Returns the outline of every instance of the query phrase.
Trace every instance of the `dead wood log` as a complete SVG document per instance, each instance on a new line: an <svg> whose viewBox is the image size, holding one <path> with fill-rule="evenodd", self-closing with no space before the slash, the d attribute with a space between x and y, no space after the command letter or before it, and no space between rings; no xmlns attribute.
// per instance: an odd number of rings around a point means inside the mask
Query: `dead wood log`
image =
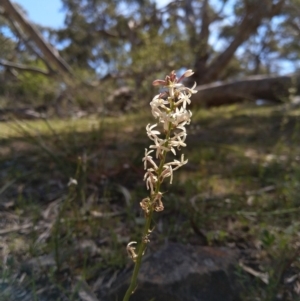
<svg viewBox="0 0 300 301"><path fill-rule="evenodd" d="M300 95L300 74L292 74L294 75L276 76L270 76L264 75L252 76L239 80L217 82L209 84L201 85L197 87L198 93L194 94L192 98L193 105L201 105L209 107L212 106L219 106L234 103L245 101L254 101L258 99L261 99L277 103L281 103L288 100L291 94Z"/></svg>

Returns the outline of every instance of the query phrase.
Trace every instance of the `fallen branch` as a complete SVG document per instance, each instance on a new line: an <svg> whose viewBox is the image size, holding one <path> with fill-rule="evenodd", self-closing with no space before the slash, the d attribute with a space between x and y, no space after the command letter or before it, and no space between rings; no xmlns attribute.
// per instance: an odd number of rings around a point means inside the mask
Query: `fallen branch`
<svg viewBox="0 0 300 301"><path fill-rule="evenodd" d="M30 39L25 36L17 22L16 22L10 18L8 18L8 20L10 23L17 37L24 42L27 48L34 54L43 61L43 63L47 66L48 70L52 73L54 73L54 71L52 67L50 65L47 60L45 60L43 56L40 52L35 49L31 43Z"/></svg>
<svg viewBox="0 0 300 301"><path fill-rule="evenodd" d="M46 70L35 67L33 67L17 63L10 62L2 59L0 61L0 65L4 66L5 67L16 69L22 71L26 71L30 72L39 73L43 75L50 76L51 74L51 72L47 71Z"/></svg>
<svg viewBox="0 0 300 301"><path fill-rule="evenodd" d="M294 88L293 94L299 94L300 90L300 78L299 74L292 74L294 75L278 76L271 76L263 75L253 76L240 80L218 82L202 85L197 87L198 93L192 96L192 103L196 105L213 106L218 106L226 104L235 103L247 100L250 101L255 101L259 99L267 100L272 102L281 103L287 100L291 94L291 88Z"/></svg>
<svg viewBox="0 0 300 301"><path fill-rule="evenodd" d="M22 230L24 230L32 227L33 226L32 223L29 223L24 225L18 226L13 226L15 227L0 230L0 235L7 234L12 232L16 232Z"/></svg>
<svg viewBox="0 0 300 301"><path fill-rule="evenodd" d="M9 0L1 0L1 5L4 10L4 14L7 18L17 22L20 27L27 37L31 39L37 46L44 56L47 61L52 63L57 69L59 71L65 74L72 75L71 67L67 64L59 54L57 50L48 43L47 42L42 35L27 19L24 15L18 8L18 7Z"/></svg>

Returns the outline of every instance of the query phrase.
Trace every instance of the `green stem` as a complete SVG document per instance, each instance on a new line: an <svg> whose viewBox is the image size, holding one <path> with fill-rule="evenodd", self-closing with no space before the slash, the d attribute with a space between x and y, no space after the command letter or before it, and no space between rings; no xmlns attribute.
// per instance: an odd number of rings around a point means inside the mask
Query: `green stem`
<svg viewBox="0 0 300 301"><path fill-rule="evenodd" d="M127 290L125 296L124 295L123 301L128 301L131 295L132 293L133 295L135 288L136 290L137 282L137 277L140 269L142 258L146 248L147 244L142 239L142 242L138 252L136 261L129 288ZM153 212L153 208L149 213L146 219L146 221L143 232L143 237L144 237L148 234L150 229Z"/></svg>
<svg viewBox="0 0 300 301"><path fill-rule="evenodd" d="M143 230L142 239L141 245L140 245L135 264L130 284L127 290L123 299L123 301L128 301L130 297L134 292L137 286L137 279L141 264L143 255L146 249L147 245L147 241L145 240L144 240L150 232L152 218L154 209L152 205L149 212L146 216L146 222ZM154 197L159 191L161 183L160 178L166 158L167 151L164 151L163 155L160 162L157 172L158 179L153 196L150 197L152 201ZM167 133L166 134L166 141L165 146L168 146L168 141L170 137L171 129L171 123L169 123L169 129Z"/></svg>

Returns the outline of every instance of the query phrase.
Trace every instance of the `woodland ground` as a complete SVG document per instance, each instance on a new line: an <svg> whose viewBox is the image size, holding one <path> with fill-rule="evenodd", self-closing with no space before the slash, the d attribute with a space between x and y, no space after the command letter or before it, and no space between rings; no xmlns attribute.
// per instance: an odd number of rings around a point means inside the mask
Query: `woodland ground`
<svg viewBox="0 0 300 301"><path fill-rule="evenodd" d="M119 118L93 117L74 120L45 120L4 122L0 124L0 213L1 287L7 289L11 283L29 288L33 291L35 300L43 293L43 278L56 292L60 291L70 300L76 300L76 296L82 294L83 286L78 286L78 281L84 281L86 290L90 288L96 292L109 286L118 274L129 262L125 248L128 241L139 240L143 219L138 202L148 195L143 180L144 169L141 161L145 149L150 143L145 132L146 123L154 123L148 112ZM236 272L246 292L242 300L298 300L300 292L300 224L299 220L300 204L300 110L286 105L276 106L237 105L207 110L193 110L193 122L188 128L187 148L182 150L190 162L174 174L174 184L165 186L165 211L155 215L155 227L151 241L151 249L159 248L166 240L201 245L224 246L241 250L243 258ZM78 185L67 185L71 178L76 178Z"/></svg>

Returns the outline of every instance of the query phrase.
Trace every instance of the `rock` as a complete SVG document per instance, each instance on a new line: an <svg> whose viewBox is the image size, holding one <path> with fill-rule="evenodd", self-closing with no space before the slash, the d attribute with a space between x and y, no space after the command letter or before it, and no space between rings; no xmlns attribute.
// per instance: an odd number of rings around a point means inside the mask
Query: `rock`
<svg viewBox="0 0 300 301"><path fill-rule="evenodd" d="M149 301L153 299L156 301L234 301L239 300L237 291L234 287L233 274L234 267L237 263L239 255L237 251L225 248L190 246L174 243L169 243L160 250L144 258L138 278L138 286L130 301ZM129 285L129 281L131 277L132 270L117 279L107 297L108 301L122 300L125 293Z"/></svg>

